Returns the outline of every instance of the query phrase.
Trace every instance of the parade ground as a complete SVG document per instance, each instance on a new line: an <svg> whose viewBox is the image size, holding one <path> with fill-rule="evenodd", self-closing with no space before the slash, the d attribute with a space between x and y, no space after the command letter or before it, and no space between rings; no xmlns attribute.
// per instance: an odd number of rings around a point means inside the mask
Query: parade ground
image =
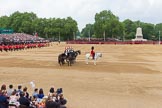
<svg viewBox="0 0 162 108"><path fill-rule="evenodd" d="M115 45L93 44L76 44L54 43L47 47L31 49L24 50L12 52L0 52L0 85L4 84L8 85L12 83L15 89L20 83L24 87L28 87L28 91L31 96L33 89L30 84L32 80L37 88L43 88L45 95L47 95L49 91L50 87L54 86L56 91L57 88L63 88L63 94L67 101L67 108L161 108L162 104L162 45L152 45L154 44L146 45ZM71 46L74 50L81 50L81 55L78 55L75 63L70 66L69 67L66 63L63 67L58 64L58 55L64 52L66 46ZM102 58L97 59L97 65L93 65L93 61L91 59L88 65L85 62L85 54L90 52L92 46L94 46L94 51L102 53Z"/></svg>

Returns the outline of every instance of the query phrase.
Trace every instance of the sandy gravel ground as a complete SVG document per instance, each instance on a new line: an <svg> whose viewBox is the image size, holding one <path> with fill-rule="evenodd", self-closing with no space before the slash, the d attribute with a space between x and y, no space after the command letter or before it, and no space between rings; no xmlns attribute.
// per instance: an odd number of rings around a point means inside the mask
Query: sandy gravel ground
<svg viewBox="0 0 162 108"><path fill-rule="evenodd" d="M64 96L67 98L68 102L67 104L68 108L161 108L162 104L162 45L98 45L94 45L96 52L101 52L104 56L98 60L96 66L94 66L92 60L87 66L85 63L85 53L90 52L91 45L67 45L64 43L58 44L53 42L53 45L49 47L45 48L24 50L25 51L7 52L0 52L0 85L4 84L8 85L13 84L16 89L18 84L22 84L23 86L27 86L31 95L32 91L33 91L29 83L29 82L33 81L36 85L36 87L44 89L46 95L52 85L56 88L63 87ZM72 46L76 50L81 50L82 54L77 57L77 62L69 67L65 64L66 65L60 67L57 62L58 55L64 51L65 46Z"/></svg>

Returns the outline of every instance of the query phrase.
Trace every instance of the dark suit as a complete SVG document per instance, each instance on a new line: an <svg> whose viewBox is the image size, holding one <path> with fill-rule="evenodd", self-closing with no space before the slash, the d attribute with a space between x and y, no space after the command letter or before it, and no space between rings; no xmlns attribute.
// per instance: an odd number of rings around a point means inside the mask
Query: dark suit
<svg viewBox="0 0 162 108"><path fill-rule="evenodd" d="M20 105L24 105L29 107L30 103L30 101L25 97L20 97L19 99Z"/></svg>

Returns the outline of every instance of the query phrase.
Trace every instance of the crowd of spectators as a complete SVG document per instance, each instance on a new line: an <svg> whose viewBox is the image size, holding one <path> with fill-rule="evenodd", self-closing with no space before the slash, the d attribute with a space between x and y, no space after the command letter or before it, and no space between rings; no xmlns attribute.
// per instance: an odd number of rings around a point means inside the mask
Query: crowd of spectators
<svg viewBox="0 0 162 108"><path fill-rule="evenodd" d="M40 38L40 37L27 34L23 33L15 33L11 34L0 34L0 51L12 51L25 49L32 48L40 47L44 47L49 45L49 41L44 39L45 38Z"/></svg>
<svg viewBox="0 0 162 108"><path fill-rule="evenodd" d="M21 85L18 85L17 91L16 88L15 90L12 84L10 86L9 84L8 90L5 84L4 83L1 87L0 92L0 108L66 108L65 104L66 106L67 101L64 97L62 88L58 88L56 91L54 87L52 87L49 89L49 93L46 95L44 94L43 89L44 88L37 89L39 88L35 88L32 94L30 95L28 92L27 87L24 87L23 90Z"/></svg>

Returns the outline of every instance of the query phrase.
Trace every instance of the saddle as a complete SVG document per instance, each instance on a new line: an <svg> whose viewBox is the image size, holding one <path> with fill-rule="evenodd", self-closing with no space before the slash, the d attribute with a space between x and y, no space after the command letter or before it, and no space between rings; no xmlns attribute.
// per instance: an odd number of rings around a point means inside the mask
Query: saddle
<svg viewBox="0 0 162 108"><path fill-rule="evenodd" d="M96 53L94 53L90 55L90 57L93 61L94 60L95 54Z"/></svg>

